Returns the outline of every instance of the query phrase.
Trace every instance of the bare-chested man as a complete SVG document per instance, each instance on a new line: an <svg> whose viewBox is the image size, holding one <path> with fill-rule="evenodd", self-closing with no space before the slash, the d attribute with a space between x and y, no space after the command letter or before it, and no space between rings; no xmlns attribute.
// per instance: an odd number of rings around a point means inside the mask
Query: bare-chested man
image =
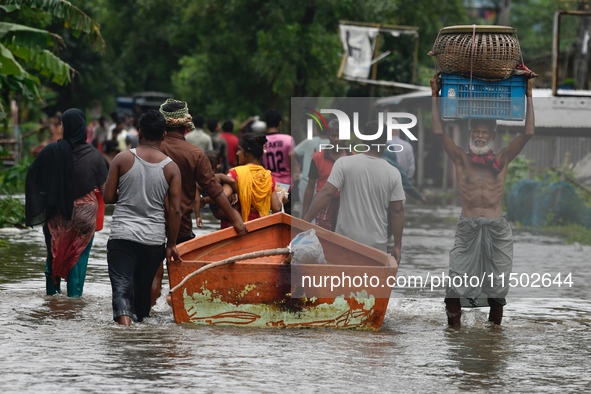
<svg viewBox="0 0 591 394"><path fill-rule="evenodd" d="M433 131L435 135L441 142L445 151L454 164L462 202L461 216L457 226L454 246L450 252L450 268L449 275L452 280L447 292L445 300L449 326L460 326L461 309L460 298L468 298L473 304L482 292L486 295L490 308L489 321L499 325L502 320L505 297L508 291L508 284L506 279L502 287L499 276L504 273L507 278L512 269L513 243L511 228L503 215L501 205L508 165L521 151L527 142L534 134L534 114L533 110L531 80L527 86L527 110L524 133L516 137L508 146L501 149L495 154L492 150L492 144L496 136L495 120L470 119L470 149L466 152L455 144L453 140L444 132L441 119L438 94L441 88L441 79L437 73L431 80ZM486 278L479 286L474 286L476 279L470 283L470 278Z"/></svg>

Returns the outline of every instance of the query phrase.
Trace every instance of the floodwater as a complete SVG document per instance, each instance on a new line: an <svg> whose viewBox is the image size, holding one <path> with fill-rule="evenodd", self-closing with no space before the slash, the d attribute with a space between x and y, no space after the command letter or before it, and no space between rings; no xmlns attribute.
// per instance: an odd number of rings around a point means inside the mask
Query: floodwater
<svg viewBox="0 0 591 394"><path fill-rule="evenodd" d="M172 312L161 296L149 319L128 329L112 322L111 292L106 263L106 248L109 220L107 216L105 229L96 235L91 254L84 295L79 299L45 295L43 235L40 228L28 230L1 229L0 238L9 242L0 245L0 392L153 392L182 393L213 392L366 392L370 391L391 392L589 392L591 388L591 286L591 269L588 265L589 246L568 245L562 239L515 231L515 272L542 273L572 273L572 285L532 294L540 298L513 297L510 291L503 327L491 327L487 322L487 308L465 309L460 330L447 328L443 300L426 289L410 289L394 291L382 330L375 332L366 332L307 329L296 330L219 327L201 327L174 324ZM458 208L408 205L406 209L407 221L403 243L403 259L399 275L423 275L447 272L447 254L452 246ZM209 219L202 233L212 231L215 226Z"/></svg>

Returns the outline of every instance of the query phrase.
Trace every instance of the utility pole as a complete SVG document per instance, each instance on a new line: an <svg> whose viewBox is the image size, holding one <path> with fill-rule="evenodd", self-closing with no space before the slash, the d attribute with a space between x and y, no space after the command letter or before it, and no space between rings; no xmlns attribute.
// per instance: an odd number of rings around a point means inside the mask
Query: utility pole
<svg viewBox="0 0 591 394"><path fill-rule="evenodd" d="M579 17L580 22L578 31L577 50L574 56L573 72L576 83L576 89L587 89L589 84L589 60L590 56L589 52L589 48L591 21L591 17L583 15ZM589 5L582 2L578 4L578 11L588 11Z"/></svg>

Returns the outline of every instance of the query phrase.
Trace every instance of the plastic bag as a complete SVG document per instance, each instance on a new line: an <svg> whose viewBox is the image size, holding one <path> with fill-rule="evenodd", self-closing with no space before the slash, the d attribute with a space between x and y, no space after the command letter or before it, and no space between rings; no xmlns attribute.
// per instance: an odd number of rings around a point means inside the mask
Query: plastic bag
<svg viewBox="0 0 591 394"><path fill-rule="evenodd" d="M313 229L309 229L296 235L288 246L292 254L291 264L325 264L326 262L321 244Z"/></svg>

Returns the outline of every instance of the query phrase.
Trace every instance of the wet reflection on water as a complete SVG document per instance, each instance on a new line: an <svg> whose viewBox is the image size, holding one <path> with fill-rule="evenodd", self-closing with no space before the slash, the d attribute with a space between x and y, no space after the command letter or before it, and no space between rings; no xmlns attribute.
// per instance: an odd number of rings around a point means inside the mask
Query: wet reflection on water
<svg viewBox="0 0 591 394"><path fill-rule="evenodd" d="M381 332L363 332L320 330L275 330L223 327L203 327L175 324L169 308L161 297L149 319L126 330L112 321L111 292L106 263L107 231L97 233L91 254L84 296L79 299L45 295L44 250L41 228L30 230L0 229L0 238L9 241L0 250L0 389L6 392L88 392L105 391L142 392L264 392L289 390L298 392L339 391L421 392L444 391L498 392L585 391L591 388L591 378L587 366L591 351L591 276L587 261L589 246L579 250L557 238L515 231L515 270L535 272L565 270L573 272L574 286L553 291L551 298L508 298L503 328L490 328L486 308L465 310L460 331L447 328L442 295L421 289L394 292ZM419 207L408 204L406 210L407 218L400 275L424 275L428 272L447 272L448 252L452 245L458 209L454 207ZM207 215L206 228L198 233L207 233L217 227Z"/></svg>
<svg viewBox="0 0 591 394"><path fill-rule="evenodd" d="M463 330L447 329L445 332L446 346L448 350L448 359L456 364L458 370L452 377L458 389L469 391L476 387L487 389L511 389L505 385L510 383L504 381L508 360L511 356L510 342L502 329L489 329L484 336L481 328L470 328Z"/></svg>

